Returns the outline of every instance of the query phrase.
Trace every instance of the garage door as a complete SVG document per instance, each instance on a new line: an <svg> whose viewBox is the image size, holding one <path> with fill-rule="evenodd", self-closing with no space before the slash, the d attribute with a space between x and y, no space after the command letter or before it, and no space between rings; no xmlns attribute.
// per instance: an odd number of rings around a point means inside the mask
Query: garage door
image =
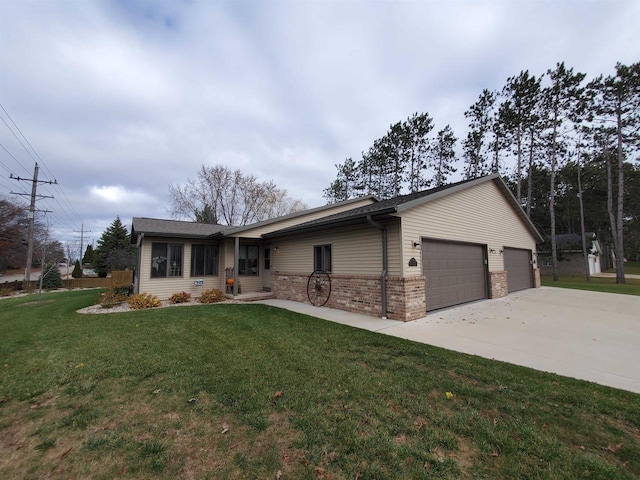
<svg viewBox="0 0 640 480"><path fill-rule="evenodd" d="M487 279L485 257L486 248L482 245L430 240L424 240L422 246L423 273L426 277L426 301L427 311L433 310L476 300L487 298Z"/></svg>
<svg viewBox="0 0 640 480"><path fill-rule="evenodd" d="M533 281L531 259L531 251L527 250L510 248L504 248L504 267L507 272L507 280L508 292L516 291L533 287Z"/></svg>

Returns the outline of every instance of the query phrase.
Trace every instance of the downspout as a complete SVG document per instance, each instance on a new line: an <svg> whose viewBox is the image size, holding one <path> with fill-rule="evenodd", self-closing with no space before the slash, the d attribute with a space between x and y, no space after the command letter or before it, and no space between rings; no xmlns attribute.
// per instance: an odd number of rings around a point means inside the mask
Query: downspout
<svg viewBox="0 0 640 480"><path fill-rule="evenodd" d="M387 319L387 306L386 283L387 270L388 266L387 243L387 229L372 219L371 215L367 215L367 222L375 228L381 229L382 235L382 267L383 269L380 275L381 289L381 315L382 319Z"/></svg>
<svg viewBox="0 0 640 480"><path fill-rule="evenodd" d="M240 238L235 236L234 262L233 281L233 296L238 296L238 281L239 259L239 248L240 248L239 244Z"/></svg>
<svg viewBox="0 0 640 480"><path fill-rule="evenodd" d="M134 293L140 293L140 288L142 268L142 252L144 236L144 233L139 233L137 240L137 266L135 274L135 286Z"/></svg>

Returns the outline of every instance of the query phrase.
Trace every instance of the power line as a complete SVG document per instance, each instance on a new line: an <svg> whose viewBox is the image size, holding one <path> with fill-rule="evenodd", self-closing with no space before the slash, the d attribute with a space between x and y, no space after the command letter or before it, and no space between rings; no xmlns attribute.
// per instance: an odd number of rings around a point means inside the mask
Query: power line
<svg viewBox="0 0 640 480"><path fill-rule="evenodd" d="M5 150L5 152L15 160L27 173L30 173L14 155L1 143L0 142L0 147Z"/></svg>
<svg viewBox="0 0 640 480"><path fill-rule="evenodd" d="M64 201L66 201L66 206L52 192L45 188L45 192L50 193L50 195L45 195L44 198L50 197L54 199L59 207L59 209L70 222L70 224L66 224L66 222L59 218L57 223L61 225L62 229L71 232L75 229L78 223L82 223L81 218L68 198L65 192L57 182L51 184L56 186ZM22 137L24 142L21 141L8 123L2 118L4 123L30 157L35 160L34 155L44 164L44 162L38 153L20 129L6 109L0 103L0 106ZM4 145L0 144L7 154L12 158L24 169L28 172L24 166ZM26 148L25 143L31 148L33 154ZM52 174L49 168L45 164L44 168ZM3 164L10 174L11 170L7 166ZM72 215L76 216L77 220L72 219ZM20 194L27 193L22 191Z"/></svg>
<svg viewBox="0 0 640 480"><path fill-rule="evenodd" d="M2 116L0 116L0 118L5 124L9 130L27 153L31 156L35 163L35 161L36 161L32 154L28 151L22 142ZM20 161L17 160L17 158L12 156L20 165L27 173L29 172Z"/></svg>
<svg viewBox="0 0 640 480"><path fill-rule="evenodd" d="M17 125L11 116L2 104L0 102L0 106L22 137L27 144L31 149L44 168L48 172L50 176L55 178L55 176L48 167L44 161L26 137ZM63 197L72 211L81 223L81 218L73 206L73 205L68 199L65 192L60 185L56 181L56 185ZM5 121L5 123L10 130L11 130L13 135L17 138L19 142L36 163L38 162L24 145L18 138Z"/></svg>
<svg viewBox="0 0 640 480"><path fill-rule="evenodd" d="M32 189L30 197L29 216L28 243L28 249L27 262L25 274L25 280L30 281L31 265L32 262L34 241L33 241L35 217L36 208L35 207L36 200L42 198L50 198L47 196L37 194L37 188L39 183L46 183L51 184L56 182L52 181L38 180L38 173L39 169L37 161L34 168L33 178L25 178L10 176L10 178L19 181L30 181L32 184ZM19 193L11 192L12 194L21 195L26 195ZM41 212L48 213L47 209Z"/></svg>

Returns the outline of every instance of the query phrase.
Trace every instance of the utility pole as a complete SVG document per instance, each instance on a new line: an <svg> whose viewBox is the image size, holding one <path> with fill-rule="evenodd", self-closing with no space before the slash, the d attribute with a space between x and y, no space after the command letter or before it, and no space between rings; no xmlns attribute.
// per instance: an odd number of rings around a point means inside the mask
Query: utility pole
<svg viewBox="0 0 640 480"><path fill-rule="evenodd" d="M85 233L83 224L81 224L80 237L80 258L81 272L83 269L83 256L84 258L83 245L84 233ZM91 233L90 229L89 231L85 231L88 233ZM78 232L74 230L74 233L78 233Z"/></svg>
<svg viewBox="0 0 640 480"><path fill-rule="evenodd" d="M39 195L37 193L37 189L38 183L57 184L57 180L50 181L38 180L38 175L39 167L36 161L35 164L33 178L26 178L16 177L11 174L9 178L19 181L28 181L32 182L32 190L30 196L30 204L28 212L29 223L28 232L28 246L27 263L25 271L25 280L30 282L31 267L33 255L34 240L33 239L34 232L35 212L52 212L48 210L36 210L36 200L42 198L54 198L53 196ZM16 192L10 192L11 194L18 195L29 196L29 194Z"/></svg>

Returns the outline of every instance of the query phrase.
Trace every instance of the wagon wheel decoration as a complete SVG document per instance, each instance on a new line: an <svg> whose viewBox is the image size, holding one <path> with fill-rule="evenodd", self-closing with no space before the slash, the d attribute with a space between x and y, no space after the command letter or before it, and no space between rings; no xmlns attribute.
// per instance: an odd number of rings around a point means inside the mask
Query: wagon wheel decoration
<svg viewBox="0 0 640 480"><path fill-rule="evenodd" d="M316 270L309 276L307 288L308 299L312 305L320 307L326 304L331 294L331 279L328 273L324 271Z"/></svg>

